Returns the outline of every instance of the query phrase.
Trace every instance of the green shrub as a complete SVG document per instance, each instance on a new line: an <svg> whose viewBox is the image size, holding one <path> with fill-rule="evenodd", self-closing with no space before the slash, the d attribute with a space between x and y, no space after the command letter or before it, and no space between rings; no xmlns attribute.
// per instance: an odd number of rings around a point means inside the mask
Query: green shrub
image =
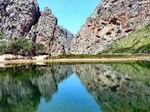
<svg viewBox="0 0 150 112"><path fill-rule="evenodd" d="M4 33L0 32L0 40L3 39L3 34Z"/></svg>
<svg viewBox="0 0 150 112"><path fill-rule="evenodd" d="M0 44L0 54L14 54L26 56L30 56L44 54L46 51L46 47L45 49L44 45L40 44L32 43L34 42L27 40L29 39L23 38L12 38L14 39L10 39L8 42L4 41L6 42L1 41Z"/></svg>
<svg viewBox="0 0 150 112"><path fill-rule="evenodd" d="M31 55L33 50L33 47L32 42L29 41L25 38L13 38L15 39L11 39L7 44L7 48L6 53L14 54L25 55Z"/></svg>
<svg viewBox="0 0 150 112"><path fill-rule="evenodd" d="M6 50L6 47L7 45L5 41L0 41L0 54L4 54Z"/></svg>
<svg viewBox="0 0 150 112"><path fill-rule="evenodd" d="M34 45L36 53L37 54L45 54L46 53L46 49L44 45L43 44L39 44L38 43L34 44Z"/></svg>

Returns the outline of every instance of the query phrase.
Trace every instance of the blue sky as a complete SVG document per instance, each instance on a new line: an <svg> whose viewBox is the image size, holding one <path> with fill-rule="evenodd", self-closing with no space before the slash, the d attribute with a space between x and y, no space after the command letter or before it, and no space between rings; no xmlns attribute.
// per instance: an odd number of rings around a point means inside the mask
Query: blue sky
<svg viewBox="0 0 150 112"><path fill-rule="evenodd" d="M75 34L76 33L80 30L80 27L84 24L86 19L90 16L95 9L98 4L99 4L100 0L37 0L40 6L41 10L45 9L43 8L47 6L52 10L52 11L54 15L58 18L58 24L66 28L71 31L71 32Z"/></svg>

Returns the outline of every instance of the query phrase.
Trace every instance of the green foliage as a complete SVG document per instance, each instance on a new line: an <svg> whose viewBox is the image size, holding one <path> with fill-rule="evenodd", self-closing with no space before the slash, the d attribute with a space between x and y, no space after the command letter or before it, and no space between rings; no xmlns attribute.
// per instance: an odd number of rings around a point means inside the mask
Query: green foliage
<svg viewBox="0 0 150 112"><path fill-rule="evenodd" d="M15 39L11 39L8 41L1 41L0 44L0 54L15 54L19 55L30 56L37 55L45 53L45 51L46 51L44 46L40 44L32 43L34 42L27 40L29 39L23 38L13 38Z"/></svg>
<svg viewBox="0 0 150 112"><path fill-rule="evenodd" d="M68 54L64 54L57 56L52 56L51 58L55 59L66 58L70 59L73 58L92 58L90 59L95 58L133 58L141 56L150 56L149 54L132 54L132 55L124 53L102 53L100 54L93 54L95 55L89 54L72 54L66 55Z"/></svg>
<svg viewBox="0 0 150 112"><path fill-rule="evenodd" d="M16 39L11 39L13 40L8 42L6 53L7 51L7 53L16 54L25 55L29 55L29 53L32 53L33 49L32 43L27 40L28 39L22 38L14 38Z"/></svg>
<svg viewBox="0 0 150 112"><path fill-rule="evenodd" d="M4 41L0 41L0 54L4 54L6 50L7 46L6 42Z"/></svg>
<svg viewBox="0 0 150 112"><path fill-rule="evenodd" d="M3 34L4 33L0 32L0 39L3 39Z"/></svg>
<svg viewBox="0 0 150 112"><path fill-rule="evenodd" d="M126 37L116 42L115 41L111 47L110 45L110 48L103 52L106 53L133 53L131 54L138 53L150 53L150 24L146 26L140 30L136 32L130 34Z"/></svg>
<svg viewBox="0 0 150 112"><path fill-rule="evenodd" d="M44 45L36 43L37 44L34 44L36 50L36 54L45 54L46 53L46 49Z"/></svg>

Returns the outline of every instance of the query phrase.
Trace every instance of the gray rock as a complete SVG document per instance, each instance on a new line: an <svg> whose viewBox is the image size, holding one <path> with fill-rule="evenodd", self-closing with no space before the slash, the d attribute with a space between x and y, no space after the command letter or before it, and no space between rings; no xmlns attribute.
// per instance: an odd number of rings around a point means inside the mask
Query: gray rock
<svg viewBox="0 0 150 112"><path fill-rule="evenodd" d="M41 15L37 24L36 25L32 27L27 37L30 39L35 40L36 44L37 43L43 44L47 49L47 52L51 54L52 56L56 56L62 54L68 53L68 49L69 49L68 45L68 41L73 38L73 36L69 31L64 28L59 26L57 23L57 19L52 13L50 9L46 8L45 8L44 12Z"/></svg>
<svg viewBox="0 0 150 112"><path fill-rule="evenodd" d="M0 32L3 32L5 36L5 38L9 39L10 38L17 37L26 36L33 24L37 23L38 19L39 19L40 15L39 7L36 1L37 0L1 0L0 3Z"/></svg>
<svg viewBox="0 0 150 112"><path fill-rule="evenodd" d="M86 22L82 27L79 33L76 38L73 39L71 45L71 51L69 51L73 54L96 54L101 52L106 49L115 41L126 36L130 33L133 32L150 23L150 1L148 0L103 0L97 7L93 14L88 18Z"/></svg>
<svg viewBox="0 0 150 112"><path fill-rule="evenodd" d="M73 38L73 35L67 30L57 25L57 18L53 15L50 9L46 7L43 13L40 12L39 7L36 0L1 0L0 3L0 33L2 33L4 34L4 38L8 40L11 38L13 38L18 37L16 38L24 37L28 38L30 40L35 43L42 44L47 48L47 52L45 53L49 53L52 55L58 55L66 53L70 52L69 51L69 45L68 45L71 38Z"/></svg>

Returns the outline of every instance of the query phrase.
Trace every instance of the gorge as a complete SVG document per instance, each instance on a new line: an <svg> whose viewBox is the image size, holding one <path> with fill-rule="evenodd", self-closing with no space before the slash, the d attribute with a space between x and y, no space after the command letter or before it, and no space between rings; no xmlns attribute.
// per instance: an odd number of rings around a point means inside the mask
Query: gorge
<svg viewBox="0 0 150 112"><path fill-rule="evenodd" d="M45 7L44 9L40 6L44 0L0 0L0 112L149 112L150 110L150 0L99 0L99 3L96 8L81 27L78 33L74 34L70 31L72 29L67 29L60 25L59 18L68 23L73 21L71 18L69 22L62 17L60 18L55 16L56 14L52 7ZM71 15L68 14L64 16L76 15L77 14L81 16L81 12L71 11L69 9L73 5L81 11L80 7L75 5L73 1L80 3L82 2L79 0L64 0L63 8L65 8L71 12ZM46 0L45 3L51 3L55 0ZM83 0L82 3L87 2L87 0ZM91 4L95 0L91 0ZM89 8L85 8L87 12ZM87 7L89 5L83 4Z"/></svg>
<svg viewBox="0 0 150 112"><path fill-rule="evenodd" d="M134 33L144 27L149 31L150 15L150 0L102 0L100 4L97 7L93 14L88 18L86 22L82 27L79 33L75 36L66 29L58 25L58 19L53 15L51 10L47 6L43 12L41 12L38 4L36 0L0 0L0 26L1 48L8 46L10 46L5 43L12 44L8 41L13 41L17 38L26 38L31 44L27 45L28 47L23 50L20 46L24 48L25 45L18 45L20 47L16 51L12 52L15 54L33 54L32 55L45 53L54 56L66 54L66 55L71 54L97 54L105 52L107 49L116 44L115 42L117 42L125 38L130 34ZM147 36L142 36L138 42L138 44L143 44L139 46L139 50L141 46L145 48L146 46L146 51L138 52L137 53L149 53L150 34L146 35ZM1 54L8 53L12 53L10 48L1 50ZM135 44L137 44L136 38L134 38L131 47ZM144 43L141 42L145 37L148 42ZM35 42L39 46L33 45ZM23 51L26 52L28 51L29 53L22 53ZM132 41L132 36L130 40L126 41ZM35 52L31 53L30 52Z"/></svg>

